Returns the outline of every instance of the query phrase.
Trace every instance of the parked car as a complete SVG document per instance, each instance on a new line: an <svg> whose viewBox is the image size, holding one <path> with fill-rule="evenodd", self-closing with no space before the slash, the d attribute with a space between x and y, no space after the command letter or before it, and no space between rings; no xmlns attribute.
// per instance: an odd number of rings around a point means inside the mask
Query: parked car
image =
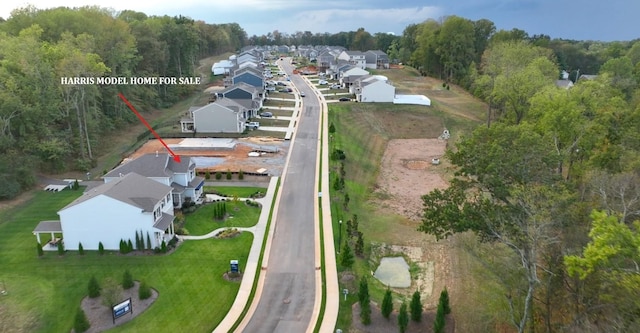
<svg viewBox="0 0 640 333"><path fill-rule="evenodd" d="M328 81L324 80L319 80L319 82L317 82L321 85L324 85L328 84Z"/></svg>
<svg viewBox="0 0 640 333"><path fill-rule="evenodd" d="M330 87L330 89L340 89L341 87L340 85L336 84L332 84Z"/></svg>
<svg viewBox="0 0 640 333"><path fill-rule="evenodd" d="M338 99L340 100L338 101L343 102L349 101L352 99L345 97L343 97Z"/></svg>
<svg viewBox="0 0 640 333"><path fill-rule="evenodd" d="M286 91L289 92L293 92L293 89L291 88L286 88Z"/></svg>
<svg viewBox="0 0 640 333"><path fill-rule="evenodd" d="M303 97L307 96L306 95L304 92L300 92L300 96Z"/></svg>
<svg viewBox="0 0 640 333"><path fill-rule="evenodd" d="M246 125L247 128L251 130L255 130L259 128L260 125L259 122L248 122Z"/></svg>
<svg viewBox="0 0 640 333"><path fill-rule="evenodd" d="M263 112L259 115L263 118L269 118L273 117L273 114L270 112Z"/></svg>

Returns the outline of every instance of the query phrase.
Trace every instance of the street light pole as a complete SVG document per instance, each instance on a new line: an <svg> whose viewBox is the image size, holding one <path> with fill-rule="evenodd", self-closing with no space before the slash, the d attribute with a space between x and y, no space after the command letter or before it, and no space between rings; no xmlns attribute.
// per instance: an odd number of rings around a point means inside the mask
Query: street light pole
<svg viewBox="0 0 640 333"><path fill-rule="evenodd" d="M339 220L339 237L338 252L340 251L341 243L341 236L342 224L342 220Z"/></svg>

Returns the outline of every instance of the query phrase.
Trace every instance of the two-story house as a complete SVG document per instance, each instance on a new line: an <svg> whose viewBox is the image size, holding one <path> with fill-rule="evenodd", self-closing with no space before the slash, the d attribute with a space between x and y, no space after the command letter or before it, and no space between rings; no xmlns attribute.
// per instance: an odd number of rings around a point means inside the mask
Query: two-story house
<svg viewBox="0 0 640 333"><path fill-rule="evenodd" d="M163 241L168 242L175 234L173 225L174 217L171 201L172 187L171 187L132 172L118 178L86 191L82 196L58 211L59 221L41 221L33 232L40 243L40 233L62 234L65 249L72 250L78 250L80 243L87 250L98 250L101 242L105 250L118 250L120 246L120 241L134 241L137 235L141 235L145 241L149 239L151 248L160 247Z"/></svg>
<svg viewBox="0 0 640 333"><path fill-rule="evenodd" d="M163 153L157 153L155 154L146 154L132 160L125 162L103 176L105 183L108 183L130 173L136 173L143 176L173 188L172 195L173 207L181 207L185 201L200 202L204 183L204 178L196 176L195 163L190 157L183 157L179 163L174 160L169 154Z"/></svg>
<svg viewBox="0 0 640 333"><path fill-rule="evenodd" d="M340 60L344 60L353 65L357 67L362 69L366 68L366 58L364 53L360 51L343 51L338 55L337 59Z"/></svg>

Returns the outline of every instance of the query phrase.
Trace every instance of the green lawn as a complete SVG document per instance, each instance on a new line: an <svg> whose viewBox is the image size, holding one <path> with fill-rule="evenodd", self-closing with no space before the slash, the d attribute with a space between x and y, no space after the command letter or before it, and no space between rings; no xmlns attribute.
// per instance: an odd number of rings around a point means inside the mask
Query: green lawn
<svg viewBox="0 0 640 333"><path fill-rule="evenodd" d="M225 195L230 197L237 196L240 198L248 198L252 195L258 192L266 193L267 188L261 187L249 187L227 186L204 186L204 193L216 193L221 195Z"/></svg>
<svg viewBox="0 0 640 333"><path fill-rule="evenodd" d="M264 106L273 107L295 107L295 101L272 100L271 100L266 100L263 104ZM287 98L293 99L294 97L295 96L291 95Z"/></svg>
<svg viewBox="0 0 640 333"><path fill-rule="evenodd" d="M41 191L34 198L21 206L0 213L0 287L4 283L9 294L0 297L0 332L68 332L72 327L75 314L81 300L87 293L87 283L93 274L102 282L107 276L119 280L127 268L136 280L145 280L159 292L159 298L145 313L114 331L119 332L164 332L169 331L210 332L225 316L239 290L239 284L225 281L221 276L228 269L230 259L240 259L241 267L245 266L253 236L247 232L236 238L221 240L185 241L174 253L167 255L122 255L111 253L100 256L95 252L88 252L84 257L75 252L68 252L61 258L54 252L46 252L42 258L38 258L36 252L36 240L32 232L40 220L57 219L57 211L76 198L82 192L66 191L54 193Z"/></svg>
<svg viewBox="0 0 640 333"><path fill-rule="evenodd" d="M221 202L205 204L199 207L195 212L185 215L185 227L189 232L190 235L203 235L222 227L249 227L253 226L257 223L260 213L260 208L248 205L243 201L239 201L230 200L224 202L227 212L227 216L222 220L217 220L213 219L215 206L222 204Z"/></svg>

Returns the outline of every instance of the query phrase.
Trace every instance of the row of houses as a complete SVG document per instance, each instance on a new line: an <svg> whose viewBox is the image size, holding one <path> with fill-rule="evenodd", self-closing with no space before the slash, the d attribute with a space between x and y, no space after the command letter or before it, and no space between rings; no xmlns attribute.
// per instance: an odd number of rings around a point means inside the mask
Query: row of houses
<svg viewBox="0 0 640 333"><path fill-rule="evenodd" d="M266 89L269 84L266 78L271 75L265 61L265 54L260 49L254 48L232 56L227 60L215 63L212 67L212 74L217 75L224 75L224 89L215 92L207 105L189 108L185 117L180 120L181 132L186 133L243 133L246 129L250 119L257 116L259 111L262 107L267 93Z"/></svg>
<svg viewBox="0 0 640 333"><path fill-rule="evenodd" d="M204 178L196 176L195 163L191 158L182 158L178 163L170 155L157 153L144 155L130 161L126 161L103 176L103 184L88 189L77 199L58 211L59 220L49 221L41 221L33 232L41 244L41 234L51 234L52 241L44 245L45 249L58 241L53 235L60 234L66 250L77 250L80 243L86 250L97 250L102 243L104 250L119 250L120 240L135 240L137 234L149 240L152 248L160 247L163 242L167 243L175 236L174 217L174 209L191 202L200 204L203 193Z"/></svg>

